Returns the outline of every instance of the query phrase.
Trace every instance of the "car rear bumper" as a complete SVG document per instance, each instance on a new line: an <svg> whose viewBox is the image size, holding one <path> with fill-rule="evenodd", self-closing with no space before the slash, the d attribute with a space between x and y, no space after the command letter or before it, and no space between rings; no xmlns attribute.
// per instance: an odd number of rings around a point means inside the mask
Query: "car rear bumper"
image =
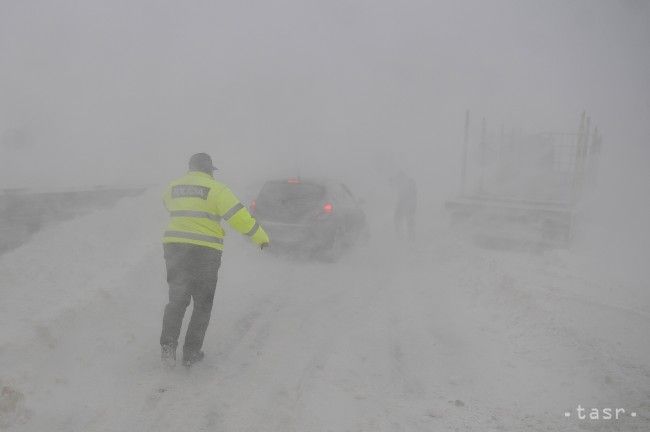
<svg viewBox="0 0 650 432"><path fill-rule="evenodd" d="M272 247L280 247L306 249L313 249L322 246L332 234L332 224L327 221L320 221L317 223L304 224L296 223L285 223L260 220L260 222L269 236Z"/></svg>

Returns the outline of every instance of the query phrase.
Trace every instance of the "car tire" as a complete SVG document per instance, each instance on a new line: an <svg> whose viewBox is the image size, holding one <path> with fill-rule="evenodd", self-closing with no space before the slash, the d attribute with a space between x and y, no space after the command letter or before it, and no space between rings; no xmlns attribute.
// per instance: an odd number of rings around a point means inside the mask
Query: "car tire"
<svg viewBox="0 0 650 432"><path fill-rule="evenodd" d="M332 263L338 261L342 254L345 249L344 240L342 234L342 230L337 229L329 236L327 240L320 248L316 250L316 257L320 260L326 262Z"/></svg>

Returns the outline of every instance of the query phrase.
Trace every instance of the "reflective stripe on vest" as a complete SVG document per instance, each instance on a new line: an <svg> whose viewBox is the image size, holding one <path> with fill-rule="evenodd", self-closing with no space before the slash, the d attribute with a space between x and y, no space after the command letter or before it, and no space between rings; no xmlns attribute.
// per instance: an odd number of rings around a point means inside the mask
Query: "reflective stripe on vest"
<svg viewBox="0 0 650 432"><path fill-rule="evenodd" d="M243 203L239 203L235 205L223 215L223 219L227 221L228 220L237 213L240 209L244 208Z"/></svg>
<svg viewBox="0 0 650 432"><path fill-rule="evenodd" d="M259 227L260 226L258 222L255 222L255 223L251 229L245 234L248 236L252 236L258 231Z"/></svg>
<svg viewBox="0 0 650 432"><path fill-rule="evenodd" d="M216 222L218 222L222 219L218 215L212 214L208 212L188 210L175 210L170 212L170 217L190 217L203 218L207 218Z"/></svg>
<svg viewBox="0 0 650 432"><path fill-rule="evenodd" d="M223 244L223 239L221 238L205 235L194 233L179 231L166 231L164 235L166 237L185 238L185 239L202 241L206 242L219 244Z"/></svg>

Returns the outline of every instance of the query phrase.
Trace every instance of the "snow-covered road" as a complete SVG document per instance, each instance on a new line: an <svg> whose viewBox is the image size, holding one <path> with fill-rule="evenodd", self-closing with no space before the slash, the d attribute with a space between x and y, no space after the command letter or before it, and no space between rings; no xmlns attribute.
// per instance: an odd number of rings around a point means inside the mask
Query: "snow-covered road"
<svg viewBox="0 0 650 432"><path fill-rule="evenodd" d="M166 219L155 190L134 198L124 198L114 207L43 229L22 247L0 257L0 384L6 389L0 409L0 427L18 431L380 431L600 430L643 431L650 430L650 312L647 292L587 271L580 258L561 251L533 254L479 250L458 239L441 226L428 229L414 246L380 235L390 221L376 221L371 242L335 264L295 262L261 252L229 234L210 326L204 347L206 360L189 371L180 366L170 371L160 366L158 341L161 316L167 295L159 235ZM617 420L579 420L574 409L578 407L625 408L628 414Z"/></svg>

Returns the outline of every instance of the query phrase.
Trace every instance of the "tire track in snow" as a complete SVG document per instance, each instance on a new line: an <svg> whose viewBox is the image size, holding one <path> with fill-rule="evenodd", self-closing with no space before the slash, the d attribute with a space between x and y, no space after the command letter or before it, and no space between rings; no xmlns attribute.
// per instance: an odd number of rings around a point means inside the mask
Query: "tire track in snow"
<svg viewBox="0 0 650 432"><path fill-rule="evenodd" d="M218 419L220 427L226 430L245 430L246 426L255 429L290 430L295 427L296 406L301 402L310 376L318 373L319 367L327 356L331 338L335 336L328 327L329 318L338 305L346 305L342 300L355 289L346 283L336 285L319 277L324 273L331 273L332 266L305 266L299 273L289 289L284 292L286 304L268 325L271 341L267 343L267 349L256 357L257 346L242 347L241 351L231 358L236 359L253 357L253 361L245 363L245 367L237 367L235 360L229 365L237 372L227 374L221 384L236 391L227 397L228 405L221 416L209 415L211 425ZM263 413L257 421L241 424L243 412ZM314 278L320 283L309 283ZM316 339L304 341L304 337ZM290 346L288 351L281 348Z"/></svg>

